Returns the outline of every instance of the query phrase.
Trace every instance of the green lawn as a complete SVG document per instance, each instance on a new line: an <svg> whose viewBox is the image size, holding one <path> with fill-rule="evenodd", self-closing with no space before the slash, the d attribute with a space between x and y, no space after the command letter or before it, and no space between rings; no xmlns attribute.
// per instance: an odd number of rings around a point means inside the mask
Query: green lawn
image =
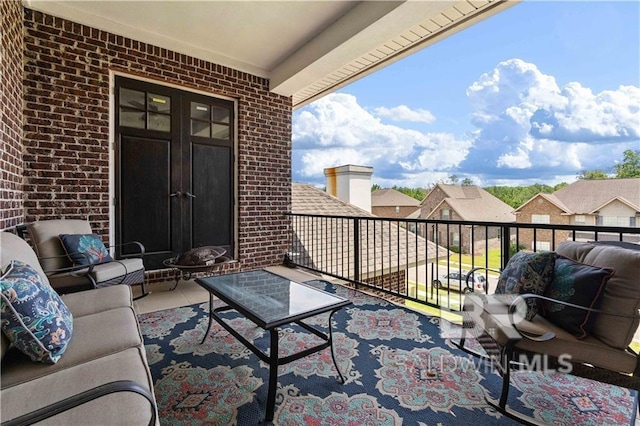
<svg viewBox="0 0 640 426"><path fill-rule="evenodd" d="M409 295L416 297L421 300L425 300L430 303L444 305L448 304L450 308L457 310L461 310L462 295L454 291L447 293L446 289L435 290L431 293L432 289L424 284L418 284L416 289L416 283L409 280ZM442 317L453 322L460 322L460 314L446 311L447 310L427 306L418 302L405 301L406 306L425 313L431 315Z"/></svg>
<svg viewBox="0 0 640 426"><path fill-rule="evenodd" d="M474 256L466 254L453 253L448 260L449 265L457 267L462 263L462 269L468 270L474 267L479 267L487 265L487 257L483 255ZM500 269L501 264L500 249L494 249L489 251L488 256L488 267L498 269ZM443 266L447 266L447 261L444 260L439 262L439 265ZM497 273L490 272L491 275L497 276Z"/></svg>

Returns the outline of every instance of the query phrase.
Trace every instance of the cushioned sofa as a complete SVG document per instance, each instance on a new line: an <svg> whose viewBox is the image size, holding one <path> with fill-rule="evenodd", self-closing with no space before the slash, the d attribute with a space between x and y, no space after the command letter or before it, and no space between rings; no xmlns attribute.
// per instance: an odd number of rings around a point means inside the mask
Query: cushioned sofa
<svg viewBox="0 0 640 426"><path fill-rule="evenodd" d="M131 289L126 284L64 295L60 297L72 315L72 332L64 351L55 364L36 362L15 347L3 332L1 336L0 354L1 358L0 399L2 424L26 424L42 420L44 424L75 425L84 424L107 425L134 425L157 424L157 410L153 393L152 379L147 362L142 337L133 307ZM16 260L29 265L38 272L43 283L49 284L33 250L24 240L8 232L0 232L0 263L5 279L8 269Z"/></svg>

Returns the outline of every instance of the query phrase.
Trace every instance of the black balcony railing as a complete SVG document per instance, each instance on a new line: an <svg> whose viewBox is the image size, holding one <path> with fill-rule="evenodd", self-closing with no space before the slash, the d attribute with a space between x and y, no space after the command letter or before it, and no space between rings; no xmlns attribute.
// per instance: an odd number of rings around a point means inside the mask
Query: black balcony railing
<svg viewBox="0 0 640 426"><path fill-rule="evenodd" d="M620 241L640 243L640 227L618 227L464 221L384 218L305 214L291 214L292 230L288 257L295 265L352 282L355 286L382 293L399 301L404 300L438 308L456 311L460 310L464 294L469 291L493 293L498 277L497 272L479 275L472 288L468 288L465 280L466 272L477 267L502 269L517 250L543 251L554 250L560 242L567 240L586 241Z"/></svg>

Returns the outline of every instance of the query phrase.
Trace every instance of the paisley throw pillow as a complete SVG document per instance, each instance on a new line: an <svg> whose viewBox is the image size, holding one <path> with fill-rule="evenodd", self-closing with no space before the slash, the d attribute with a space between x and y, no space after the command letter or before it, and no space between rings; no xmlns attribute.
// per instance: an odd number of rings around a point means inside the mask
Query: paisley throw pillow
<svg viewBox="0 0 640 426"><path fill-rule="evenodd" d="M553 279L555 256L555 252L538 252L532 253L521 251L511 257L505 268L501 273L496 288L495 294L530 294L543 295L546 288ZM526 299L527 307L526 319L531 320L539 310L539 301L533 298Z"/></svg>
<svg viewBox="0 0 640 426"><path fill-rule="evenodd" d="M53 288L48 284L43 282L38 272L27 264L14 260L0 280L0 324L3 332L15 347L27 355L34 361L50 364L56 363L65 351L72 334L73 326L73 318L71 313Z"/></svg>

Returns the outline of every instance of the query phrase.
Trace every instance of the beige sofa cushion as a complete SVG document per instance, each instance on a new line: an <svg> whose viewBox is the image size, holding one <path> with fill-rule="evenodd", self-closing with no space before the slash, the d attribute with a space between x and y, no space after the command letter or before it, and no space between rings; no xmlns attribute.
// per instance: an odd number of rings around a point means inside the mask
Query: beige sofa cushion
<svg viewBox="0 0 640 426"><path fill-rule="evenodd" d="M49 284L49 281L40 264L36 255L31 247L26 241L14 234L5 231L0 233L0 266L4 272L12 260L18 260L29 265L41 275L42 282Z"/></svg>
<svg viewBox="0 0 640 426"><path fill-rule="evenodd" d="M610 278L606 286L601 302L600 309L604 311L622 315L617 317L603 314L597 314L592 334L608 345L622 349L626 348L631 342L640 322L638 315L638 309L640 309L640 251L632 250L613 246L582 243L568 241L560 244L557 249L558 253L574 259L580 262L599 267L609 267L615 270L614 276Z"/></svg>
<svg viewBox="0 0 640 426"><path fill-rule="evenodd" d="M61 298L64 302L75 318L77 318L117 308L127 307L131 307L133 303L131 287L127 286L111 286L92 290L66 294L62 295Z"/></svg>
<svg viewBox="0 0 640 426"><path fill-rule="evenodd" d="M65 353L55 365L47 365L30 361L28 357L16 351L11 351L4 356L2 367L2 379L1 386L4 393L4 388L12 386L54 373L112 354L134 347L143 345L133 307L113 309L95 314L82 316L74 319L74 328L72 336Z"/></svg>
<svg viewBox="0 0 640 426"><path fill-rule="evenodd" d="M142 345L102 357L41 377L5 388L3 382L1 418L2 422L102 384L119 380L133 380L153 392L152 379L146 366L146 357ZM151 406L144 397L130 392L120 392L97 399L37 424L50 425L147 425L151 417Z"/></svg>
<svg viewBox="0 0 640 426"><path fill-rule="evenodd" d="M36 253L39 258L57 256L61 256L54 258L41 260L43 269L46 271L72 266L70 260L66 257L66 253L59 238L59 234L91 234L92 230L89 222L85 220L56 220L38 221L28 224L27 228Z"/></svg>
<svg viewBox="0 0 640 426"><path fill-rule="evenodd" d="M142 259L138 258L133 258L131 259L122 259L94 266L92 273L98 283L105 282L115 278L121 277L129 273L143 269L144 267Z"/></svg>

